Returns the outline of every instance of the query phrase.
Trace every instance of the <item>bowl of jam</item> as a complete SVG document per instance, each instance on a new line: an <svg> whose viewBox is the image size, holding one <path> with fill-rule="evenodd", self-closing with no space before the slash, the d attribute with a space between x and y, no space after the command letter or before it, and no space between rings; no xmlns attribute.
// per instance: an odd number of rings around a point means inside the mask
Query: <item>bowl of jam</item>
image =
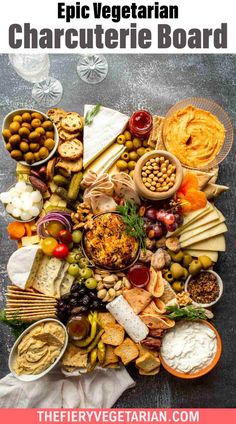
<svg viewBox="0 0 236 424"><path fill-rule="evenodd" d="M129 120L129 128L131 133L137 137L142 138L147 137L151 131L152 130L153 122L152 116L148 111L144 110L139 110L135 112L134 112L130 119Z"/></svg>

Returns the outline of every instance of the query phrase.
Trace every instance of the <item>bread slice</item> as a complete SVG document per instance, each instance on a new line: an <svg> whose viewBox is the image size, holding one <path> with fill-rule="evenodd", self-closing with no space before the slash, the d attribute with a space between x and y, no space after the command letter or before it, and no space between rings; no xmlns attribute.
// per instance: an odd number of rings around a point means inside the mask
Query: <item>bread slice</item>
<svg viewBox="0 0 236 424"><path fill-rule="evenodd" d="M70 133L75 133L81 130L83 126L83 119L78 113L74 112L68 112L61 120L61 128Z"/></svg>
<svg viewBox="0 0 236 424"><path fill-rule="evenodd" d="M120 357L123 364L126 365L138 357L139 353L139 350L137 346L130 338L126 338L123 343L118 346L114 351L115 354Z"/></svg>
<svg viewBox="0 0 236 424"><path fill-rule="evenodd" d="M66 114L66 113L63 109L59 108L52 108L54 109L49 109L47 112L47 116L56 124L58 124L61 120Z"/></svg>
<svg viewBox="0 0 236 424"><path fill-rule="evenodd" d="M58 152L61 157L65 159L72 160L72 161L78 159L82 156L83 150L83 146L81 141L75 138L73 140L67 141L64 142L60 144L58 148Z"/></svg>
<svg viewBox="0 0 236 424"><path fill-rule="evenodd" d="M65 141L69 141L75 138L79 138L81 136L81 132L73 133L73 134L68 132L61 128L58 132L59 132L59 134L60 140Z"/></svg>

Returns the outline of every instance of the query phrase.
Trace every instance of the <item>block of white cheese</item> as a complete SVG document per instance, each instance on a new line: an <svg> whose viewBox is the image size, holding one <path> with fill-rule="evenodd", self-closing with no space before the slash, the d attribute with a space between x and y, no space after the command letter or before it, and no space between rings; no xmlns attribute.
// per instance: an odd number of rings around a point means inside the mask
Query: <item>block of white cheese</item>
<svg viewBox="0 0 236 424"><path fill-rule="evenodd" d="M118 323L122 326L133 341L137 343L145 339L149 332L148 328L140 318L140 317L135 314L133 310L129 304L121 294L120 296L116 297L112 302L108 303L106 307L108 310L114 317Z"/></svg>
<svg viewBox="0 0 236 424"><path fill-rule="evenodd" d="M128 122L129 117L117 111L101 106L97 114L93 118L93 122L89 125L85 124L84 128L83 141L83 164L84 168L87 168L89 164L93 162L98 156L112 144L118 135L124 131ZM84 112L84 116L86 119L86 114L91 111L95 105L85 105Z"/></svg>
<svg viewBox="0 0 236 424"><path fill-rule="evenodd" d="M64 262L54 257L49 258L45 256L42 261L39 268L38 272L34 281L33 287L40 292L48 296L55 297L55 283L61 272L64 267Z"/></svg>
<svg viewBox="0 0 236 424"><path fill-rule="evenodd" d="M41 249L36 245L32 245L30 246L26 246L19 249L14 252L9 259L7 266L7 270L9 278L13 284L17 286L22 289L25 289L30 287L36 276L40 265L40 263L43 257L43 253Z"/></svg>
<svg viewBox="0 0 236 424"><path fill-rule="evenodd" d="M84 177L88 171L92 171L96 173L97 175L98 176L108 171L120 157L121 155L125 150L125 146L121 145L117 143L113 143L110 147L103 152L100 156L87 167L85 172Z"/></svg>

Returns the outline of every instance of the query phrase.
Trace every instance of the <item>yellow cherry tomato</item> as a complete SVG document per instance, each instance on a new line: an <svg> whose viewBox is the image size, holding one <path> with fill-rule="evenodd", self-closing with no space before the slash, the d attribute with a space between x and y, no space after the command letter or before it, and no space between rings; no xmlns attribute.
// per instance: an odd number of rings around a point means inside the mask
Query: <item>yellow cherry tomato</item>
<svg viewBox="0 0 236 424"><path fill-rule="evenodd" d="M50 256L52 256L54 250L57 246L58 244L57 240L52 237L47 237L44 239L43 240L41 244L41 247L45 255Z"/></svg>

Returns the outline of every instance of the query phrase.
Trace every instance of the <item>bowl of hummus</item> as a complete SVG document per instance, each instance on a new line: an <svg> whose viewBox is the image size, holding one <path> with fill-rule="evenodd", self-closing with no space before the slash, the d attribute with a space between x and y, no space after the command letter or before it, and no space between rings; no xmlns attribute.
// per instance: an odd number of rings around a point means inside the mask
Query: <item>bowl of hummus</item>
<svg viewBox="0 0 236 424"><path fill-rule="evenodd" d="M25 330L16 341L11 350L9 358L9 369L15 377L22 381L35 381L42 377L52 370L58 362L59 362L65 351L68 343L68 335L65 327L59 320L48 318L36 322Z"/></svg>
<svg viewBox="0 0 236 424"><path fill-rule="evenodd" d="M173 106L168 112L163 125L162 138L166 149L177 157L184 167L195 169L209 169L217 165L224 160L231 148L233 143L233 128L228 115L219 105L210 99L198 98L190 98L182 101Z"/></svg>
<svg viewBox="0 0 236 424"><path fill-rule="evenodd" d="M167 331L162 340L162 344L160 352L160 359L163 366L168 372L176 377L187 379L193 379L201 377L211 371L217 364L221 356L222 350L222 343L219 334L213 325L206 321L194 321L180 320L174 327Z"/></svg>

